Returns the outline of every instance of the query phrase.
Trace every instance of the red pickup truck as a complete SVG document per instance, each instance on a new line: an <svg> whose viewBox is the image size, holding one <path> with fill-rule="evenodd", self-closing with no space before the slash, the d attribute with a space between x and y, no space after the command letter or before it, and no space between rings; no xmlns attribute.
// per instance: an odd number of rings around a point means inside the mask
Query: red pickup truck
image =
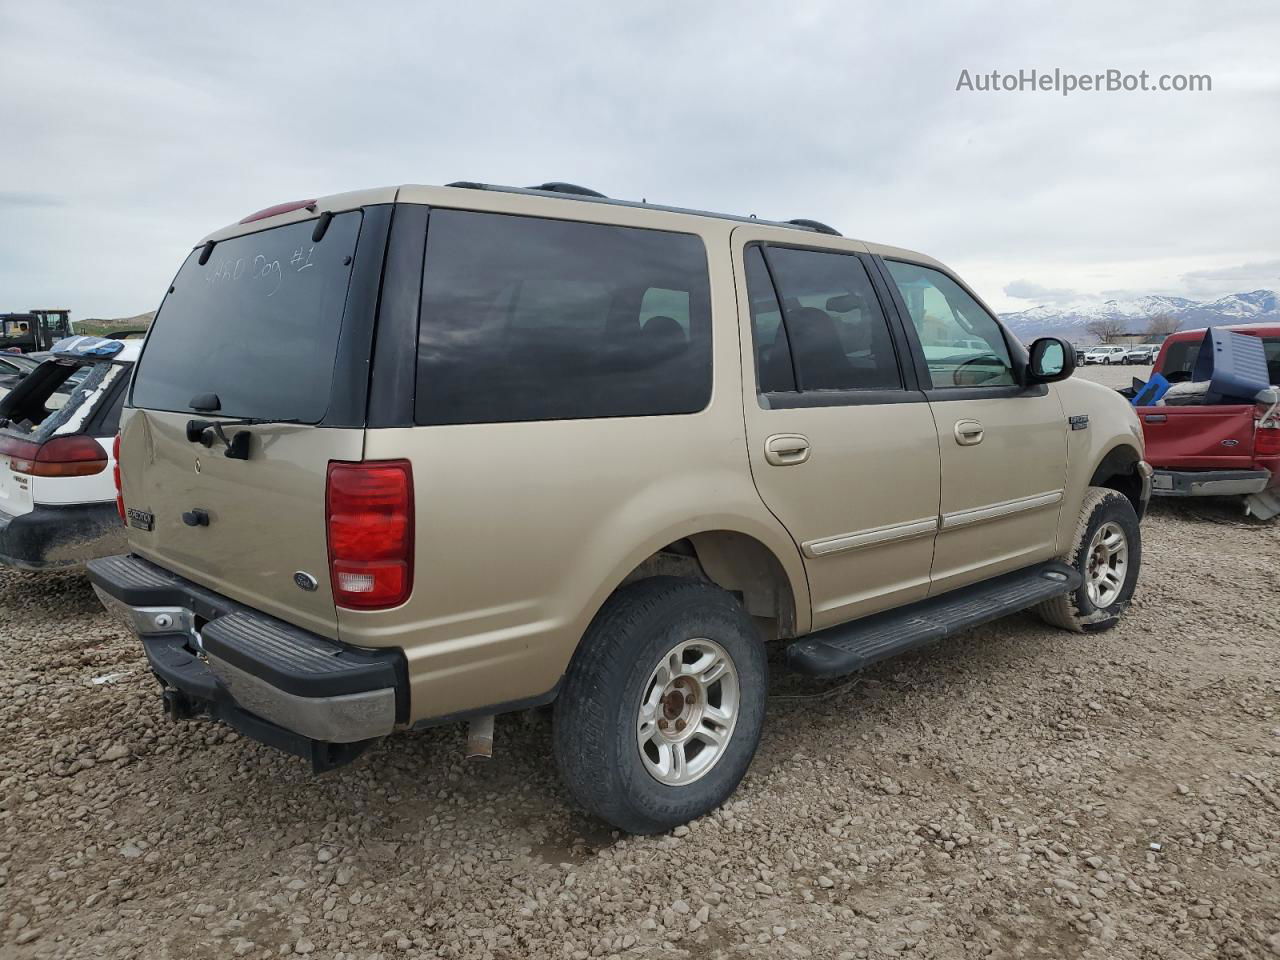
<svg viewBox="0 0 1280 960"><path fill-rule="evenodd" d="M1146 439L1146 460L1153 466L1152 491L1154 495L1175 496L1243 495L1247 511L1263 519L1280 514L1280 412L1268 404L1232 404L1228 405L1142 406L1136 408ZM1206 331L1202 329L1174 333L1163 343L1152 370L1173 383L1189 380ZM1264 343L1270 383L1280 385L1280 324L1255 324L1226 327L1231 331L1260 337Z"/></svg>

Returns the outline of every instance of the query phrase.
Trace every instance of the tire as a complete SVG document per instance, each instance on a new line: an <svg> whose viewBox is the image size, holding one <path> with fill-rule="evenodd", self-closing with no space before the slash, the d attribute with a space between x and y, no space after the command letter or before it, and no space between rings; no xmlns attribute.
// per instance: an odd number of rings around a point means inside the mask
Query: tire
<svg viewBox="0 0 1280 960"><path fill-rule="evenodd" d="M1039 604L1034 610L1048 624L1078 633L1106 631L1114 627L1131 601L1141 569L1141 532L1138 518L1128 498L1115 490L1090 486L1085 498L1069 552L1058 559L1078 569L1085 581L1073 592ZM1122 536L1124 550L1123 571L1113 555L1106 562L1113 572L1100 583L1092 571L1103 571L1103 565L1095 562L1094 550L1101 545L1105 551L1115 532ZM1091 579L1095 585L1091 591Z"/></svg>
<svg viewBox="0 0 1280 960"><path fill-rule="evenodd" d="M553 753L562 778L573 799L592 814L629 833L648 834L667 830L713 810L732 794L749 767L761 736L767 696L768 670L765 648L745 610L730 594L706 582L658 576L622 587L610 598L591 623L567 671L553 717ZM720 651L730 666L722 676L703 687L677 669L661 673L681 644L689 647L678 660L684 666L696 665ZM655 712L642 726L643 699ZM703 736L720 735L723 745L715 748ZM726 727L719 718L732 714L734 718ZM659 780L664 762L669 783ZM678 745L667 738L687 737Z"/></svg>

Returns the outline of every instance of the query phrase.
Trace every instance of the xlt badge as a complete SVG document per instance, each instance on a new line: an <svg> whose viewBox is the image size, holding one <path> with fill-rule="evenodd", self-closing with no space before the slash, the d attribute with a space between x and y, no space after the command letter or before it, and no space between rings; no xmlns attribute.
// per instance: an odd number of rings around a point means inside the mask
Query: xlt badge
<svg viewBox="0 0 1280 960"><path fill-rule="evenodd" d="M154 522L154 515L148 512L134 508L128 508L126 512L129 525L135 528L150 532L153 528Z"/></svg>

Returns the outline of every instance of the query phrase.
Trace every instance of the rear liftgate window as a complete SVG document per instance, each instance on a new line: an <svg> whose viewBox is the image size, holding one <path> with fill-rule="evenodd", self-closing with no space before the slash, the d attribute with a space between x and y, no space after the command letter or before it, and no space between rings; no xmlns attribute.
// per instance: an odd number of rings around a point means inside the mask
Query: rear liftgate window
<svg viewBox="0 0 1280 960"><path fill-rule="evenodd" d="M195 396L214 393L219 400L218 415L320 422L328 408L338 342L361 216L354 211L334 216L319 242L312 242L315 219L218 242L204 266L199 263L202 247L194 251L181 269L153 325L135 377L132 399L134 406L187 413Z"/></svg>
<svg viewBox="0 0 1280 960"><path fill-rule="evenodd" d="M703 410L711 395L711 326L707 264L703 241L690 235L622 227L493 214L435 210L430 215L417 362L415 421L423 425L684 414Z"/></svg>

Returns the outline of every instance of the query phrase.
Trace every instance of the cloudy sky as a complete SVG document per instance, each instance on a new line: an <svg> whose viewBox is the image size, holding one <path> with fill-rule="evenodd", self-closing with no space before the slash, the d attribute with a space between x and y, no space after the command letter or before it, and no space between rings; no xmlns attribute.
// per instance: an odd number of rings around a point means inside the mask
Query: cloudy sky
<svg viewBox="0 0 1280 960"><path fill-rule="evenodd" d="M184 254L202 234L270 203L376 185L466 179L525 185L555 178L587 184L611 195L777 218L814 217L852 235L927 251L957 268L1000 310L1074 299L1159 292L1204 298L1280 284L1280 7L1273 3L921 4L894 2L568 4L358 3L2 3L0 18L0 310L67 305L76 317L131 315L154 307ZM1031 70L1211 75L1211 92L957 92L961 75Z"/></svg>

